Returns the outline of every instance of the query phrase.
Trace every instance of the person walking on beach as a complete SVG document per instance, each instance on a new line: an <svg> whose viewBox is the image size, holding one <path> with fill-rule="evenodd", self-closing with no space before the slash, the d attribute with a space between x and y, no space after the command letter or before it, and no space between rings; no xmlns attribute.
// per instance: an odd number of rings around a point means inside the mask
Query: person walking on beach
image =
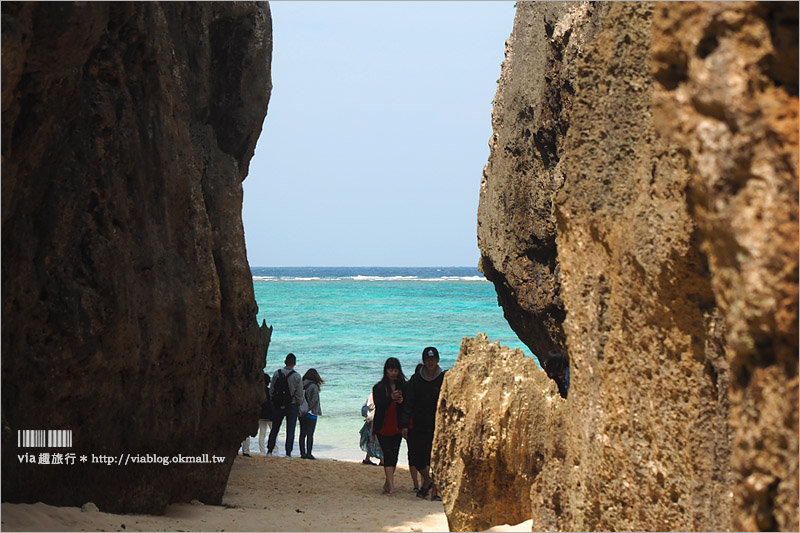
<svg viewBox="0 0 800 533"><path fill-rule="evenodd" d="M308 405L308 411L299 419L300 427L300 438L299 445L302 459L316 459L312 454L313 439L318 417L322 414L320 402L320 389L324 381L315 369L311 368L303 375L303 386L305 398Z"/></svg>
<svg viewBox="0 0 800 533"><path fill-rule="evenodd" d="M298 418L299 408L303 400L303 390L300 376L294 369L296 362L296 356L290 352L285 359L285 367L276 371L273 375L270 387L272 406L272 426L269 436L267 450L267 455L272 455L275 446L282 421L286 417L286 440L285 447L286 457L291 458L296 426Z"/></svg>
<svg viewBox="0 0 800 533"><path fill-rule="evenodd" d="M409 464L414 466L422 477L422 484L416 496L424 499L430 491L432 499L439 497L430 471L431 453L435 426L436 410L445 372L439 366L439 353L435 347L426 347L422 353L422 364L418 366L410 381L406 408L411 414L412 426L408 432Z"/></svg>
<svg viewBox="0 0 800 533"><path fill-rule="evenodd" d="M410 445L410 438L413 432L413 416L409 416L408 430L407 447L407 455L409 470L413 485L411 492L418 494L420 489L418 472L412 459L412 449ZM418 372L422 365L421 363L416 366L415 373ZM411 407L407 399L406 404L406 408Z"/></svg>
<svg viewBox="0 0 800 533"><path fill-rule="evenodd" d="M258 441L260 453L262 456L266 455L266 446L265 444L268 434L271 429L272 407L269 388L270 382L270 376L264 372L264 387L266 399L262 404L259 419ZM242 454L246 457L250 457L250 435L242 442Z"/></svg>
<svg viewBox="0 0 800 533"><path fill-rule="evenodd" d="M377 435L383 456L385 479L383 490L384 495L394 495L394 485L393 478L398 459L399 450L402 438L407 437L408 414L402 406L407 389L407 381L397 358L391 357L385 361L382 379L373 388L373 399L376 407L373 425L373 432Z"/></svg>

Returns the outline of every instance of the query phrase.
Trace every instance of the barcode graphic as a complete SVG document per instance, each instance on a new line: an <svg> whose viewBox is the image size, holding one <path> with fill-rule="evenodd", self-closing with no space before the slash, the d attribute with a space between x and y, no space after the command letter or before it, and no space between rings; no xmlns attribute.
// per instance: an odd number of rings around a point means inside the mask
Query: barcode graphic
<svg viewBox="0 0 800 533"><path fill-rule="evenodd" d="M72 430L18 430L18 447L63 447L67 448L72 447Z"/></svg>

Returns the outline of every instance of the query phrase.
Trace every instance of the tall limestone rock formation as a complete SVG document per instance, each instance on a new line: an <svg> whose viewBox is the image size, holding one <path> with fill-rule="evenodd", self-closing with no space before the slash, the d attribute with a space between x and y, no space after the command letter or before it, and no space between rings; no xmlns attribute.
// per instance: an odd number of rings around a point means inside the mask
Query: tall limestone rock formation
<svg viewBox="0 0 800 533"><path fill-rule="evenodd" d="M731 369L729 421L734 439L731 462L734 476L734 528L740 530L797 530L798 522L798 3L760 4L751 3L687 4L657 6L653 20L652 66L656 82L653 95L654 125L661 136L683 153L691 174L686 200L700 236L699 249L707 258L715 301L724 320L724 350Z"/></svg>
<svg viewBox="0 0 800 533"><path fill-rule="evenodd" d="M519 482L529 483L533 529L584 530L796 530L798 526L798 196L797 3L549 3L519 2L495 101L490 157L481 185L478 230L482 270L495 285L509 323L536 355L556 345L569 353L572 383L567 401L544 392L534 370L518 371L517 366L473 378L475 389L452 387L466 379L458 368L481 368L490 350L478 339L463 346L456 368L447 375L437 427L438 468L462 468L460 479L448 478L443 497L452 528L469 529L519 520ZM450 426L470 435L496 427L511 440L485 439L482 460L469 460L476 448L446 447L455 438ZM513 462L494 460L516 444L527 449L527 460L516 451ZM494 482L482 491L486 507L462 483ZM497 480L515 479L513 491ZM527 400L514 403L505 395L520 395ZM457 403L462 396L484 400Z"/></svg>
<svg viewBox="0 0 800 533"><path fill-rule="evenodd" d="M446 373L437 414L437 445L433 447L432 459L436 467L436 480L444 494L445 510L451 530L481 531L498 524L509 523L515 524L529 519L531 511L530 489L540 472L559 468L564 459L563 410L565 406L554 383L520 350L513 350L489 342L485 335L479 335L474 339L464 338L456 365ZM553 530L556 524L542 522L539 530Z"/></svg>
<svg viewBox="0 0 800 533"><path fill-rule="evenodd" d="M266 112L270 92L271 20L267 3L32 3L4 2L2 8L2 488L3 501L79 505L91 501L107 512L161 512L169 502L196 500L219 504L240 440L253 429L263 394L261 374L271 329L259 328L241 221L242 186ZM22 448L17 441L20 430L72 430L71 448ZM60 453L65 464L38 464L41 452ZM179 454L209 460L203 464L176 464ZM144 456L148 464L134 463L128 454ZM124 464L98 464L101 455ZM25 452L33 452L35 462L19 460ZM170 465L152 462L155 456L169 459Z"/></svg>

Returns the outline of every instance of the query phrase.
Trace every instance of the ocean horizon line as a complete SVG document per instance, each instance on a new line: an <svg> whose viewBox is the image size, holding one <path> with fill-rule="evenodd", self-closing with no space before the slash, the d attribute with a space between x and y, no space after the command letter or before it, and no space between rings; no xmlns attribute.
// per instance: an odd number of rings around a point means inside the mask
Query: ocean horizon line
<svg viewBox="0 0 800 533"><path fill-rule="evenodd" d="M357 265L353 266L345 265L288 265L284 266L264 265L250 265L251 269L255 268L278 269L309 268L320 268L324 269L345 268L353 269L358 268L376 268L399 269L449 269L453 268L462 269L477 269L478 267L474 265L435 265L431 266L423 265L403 266L391 265L393 266L373 265Z"/></svg>
<svg viewBox="0 0 800 533"><path fill-rule="evenodd" d="M251 275L254 281L413 281L417 282L432 281L466 281L470 282L487 281L484 275L475 267L371 267L251 267Z"/></svg>

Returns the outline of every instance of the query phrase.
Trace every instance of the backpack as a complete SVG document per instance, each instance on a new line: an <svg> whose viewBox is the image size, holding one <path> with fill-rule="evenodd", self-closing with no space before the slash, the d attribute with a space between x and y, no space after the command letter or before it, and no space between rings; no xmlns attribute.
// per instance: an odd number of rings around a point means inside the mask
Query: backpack
<svg viewBox="0 0 800 533"><path fill-rule="evenodd" d="M272 393L272 400L274 408L283 409L287 409L292 402L292 398L288 383L288 376L295 372L294 369L285 375L278 369L278 375L275 381Z"/></svg>

